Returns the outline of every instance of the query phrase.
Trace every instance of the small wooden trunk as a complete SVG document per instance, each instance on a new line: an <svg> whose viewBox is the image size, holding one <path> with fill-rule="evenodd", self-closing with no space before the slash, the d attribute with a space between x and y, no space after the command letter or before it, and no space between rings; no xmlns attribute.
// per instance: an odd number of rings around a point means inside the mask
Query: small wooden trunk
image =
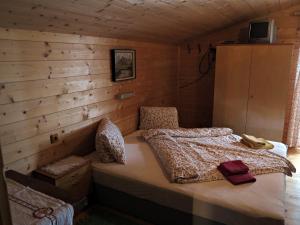
<svg viewBox="0 0 300 225"><path fill-rule="evenodd" d="M87 196L89 192L90 188L91 180L91 168L90 164L88 160L85 160L87 161L83 164L77 167L71 169L63 174L55 175L51 174L41 169L34 170L32 174L34 177L52 184L68 192L75 199L79 200Z"/></svg>

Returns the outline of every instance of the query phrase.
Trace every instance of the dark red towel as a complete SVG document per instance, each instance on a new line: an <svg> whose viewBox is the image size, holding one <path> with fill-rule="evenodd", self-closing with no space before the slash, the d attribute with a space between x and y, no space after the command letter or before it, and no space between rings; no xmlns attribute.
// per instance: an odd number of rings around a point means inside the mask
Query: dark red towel
<svg viewBox="0 0 300 225"><path fill-rule="evenodd" d="M244 173L246 174L242 174L227 176L226 179L227 179L233 184L235 185L247 183L254 182L256 181L256 178L254 177L249 173Z"/></svg>
<svg viewBox="0 0 300 225"><path fill-rule="evenodd" d="M218 167L217 167L220 172L225 176L227 176L239 174L244 174L248 172L249 170L248 166L244 164L241 160L232 160L234 161L229 161L221 163Z"/></svg>

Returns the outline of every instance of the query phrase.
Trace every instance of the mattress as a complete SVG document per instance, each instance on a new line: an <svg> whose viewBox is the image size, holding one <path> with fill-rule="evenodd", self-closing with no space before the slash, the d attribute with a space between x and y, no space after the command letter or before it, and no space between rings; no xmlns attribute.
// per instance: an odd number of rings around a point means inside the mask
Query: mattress
<svg viewBox="0 0 300 225"><path fill-rule="evenodd" d="M94 182L134 196L154 202L158 204L195 215L195 216L230 225L246 224L284 224L285 175L280 173L267 174L256 176L257 182L235 186L225 180L209 182L185 184L170 183L163 171L150 146L144 141L140 135L141 131L137 131L125 137L126 159L126 165L114 163L102 163L97 160L97 155L95 152L87 156L92 162ZM285 157L287 153L287 149L284 144L276 142L272 142L275 147L272 151ZM198 225L197 219L195 219L193 224Z"/></svg>

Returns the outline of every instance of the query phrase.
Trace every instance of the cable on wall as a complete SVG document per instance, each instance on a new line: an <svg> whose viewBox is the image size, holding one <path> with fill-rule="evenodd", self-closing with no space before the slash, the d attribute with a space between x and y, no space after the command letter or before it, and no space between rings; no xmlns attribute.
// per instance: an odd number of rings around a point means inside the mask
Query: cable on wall
<svg viewBox="0 0 300 225"><path fill-rule="evenodd" d="M216 57L216 49L210 44L208 49L207 50L202 56L200 59L198 66L199 77L192 81L188 83L181 86L179 87L181 88L185 88L196 83L197 82L201 80L207 75L209 75L211 71L213 68ZM188 46L189 54L191 50L191 49L189 45ZM201 45L198 45L199 54L201 49L199 46Z"/></svg>

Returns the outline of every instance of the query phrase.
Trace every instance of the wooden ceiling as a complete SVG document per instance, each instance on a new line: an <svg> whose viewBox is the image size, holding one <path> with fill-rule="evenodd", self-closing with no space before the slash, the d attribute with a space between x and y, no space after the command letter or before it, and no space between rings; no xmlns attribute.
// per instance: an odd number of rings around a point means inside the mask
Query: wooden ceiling
<svg viewBox="0 0 300 225"><path fill-rule="evenodd" d="M241 21L299 4L300 0L0 0L0 26L8 28L15 28L86 35L142 40L176 43L179 43L194 36L196 36L234 24Z"/></svg>

